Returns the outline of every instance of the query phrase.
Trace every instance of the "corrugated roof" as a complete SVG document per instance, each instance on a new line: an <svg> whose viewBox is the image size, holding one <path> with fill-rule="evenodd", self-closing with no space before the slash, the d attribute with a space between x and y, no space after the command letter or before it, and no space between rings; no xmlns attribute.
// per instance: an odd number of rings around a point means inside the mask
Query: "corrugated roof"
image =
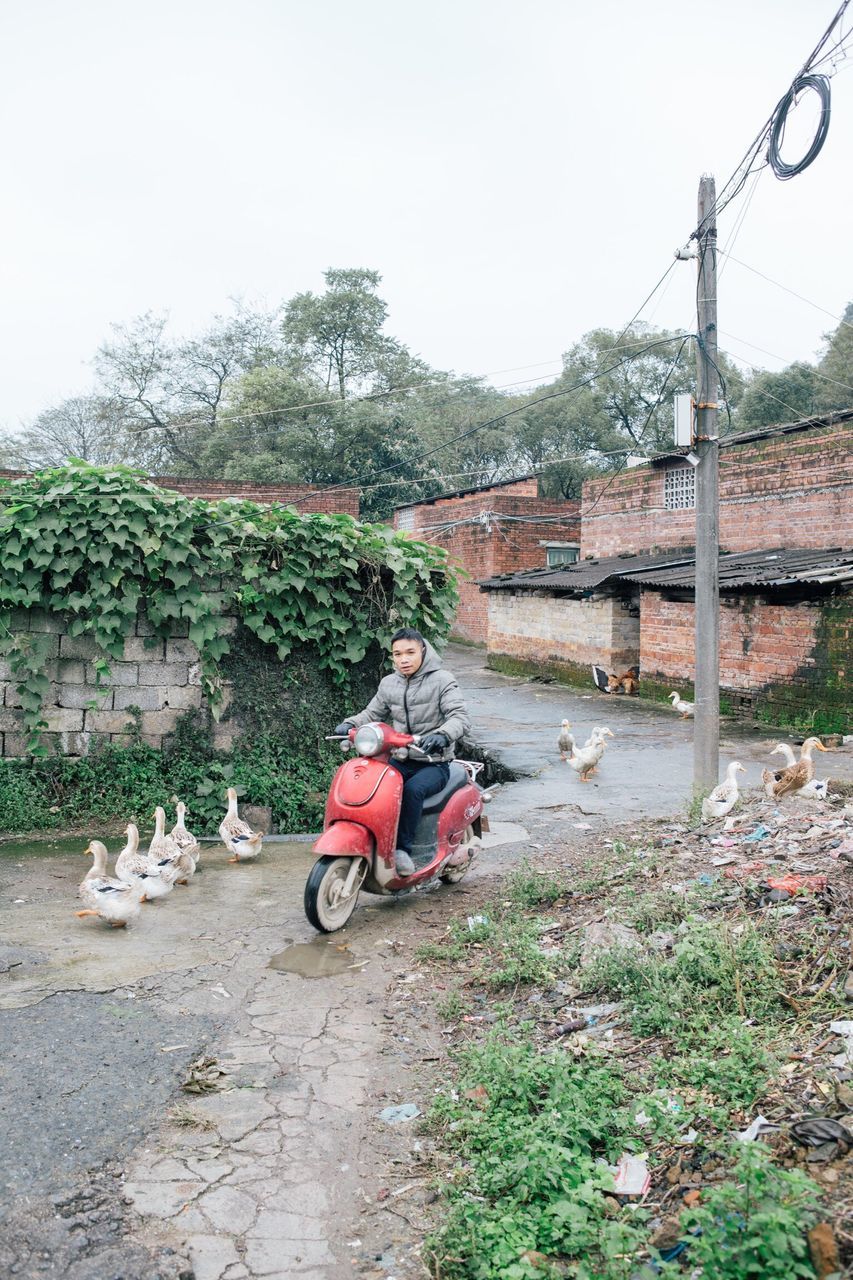
<svg viewBox="0 0 853 1280"><path fill-rule="evenodd" d="M622 576L634 571L658 569L668 566L693 564L693 549L679 549L671 552L652 555L628 555L581 561L574 565L558 568L545 568L494 576L478 584L485 590L521 590L587 591L599 585L608 579Z"/></svg>
<svg viewBox="0 0 853 1280"><path fill-rule="evenodd" d="M720 591L735 590L744 587L790 587L805 583L831 585L853 581L853 550L835 549L784 549L721 555L719 563ZM695 585L695 563L691 563L648 570L639 567L624 575L641 585L664 589L692 589Z"/></svg>

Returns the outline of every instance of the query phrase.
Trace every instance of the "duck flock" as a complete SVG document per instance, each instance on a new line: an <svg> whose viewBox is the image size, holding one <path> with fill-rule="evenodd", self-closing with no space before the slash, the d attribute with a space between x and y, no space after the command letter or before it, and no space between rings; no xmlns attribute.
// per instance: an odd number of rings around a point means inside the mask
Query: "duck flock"
<svg viewBox="0 0 853 1280"><path fill-rule="evenodd" d="M784 766L775 770L765 768L762 773L762 786L769 799L780 799L789 796L818 801L827 798L828 780L815 778L815 765L811 754L816 750L823 752L828 750L817 737L810 737L802 744L799 761L790 743L779 742L769 754L784 756ZM580 782L586 782L596 771L605 751L607 739L615 736L608 727L595 727L582 747L577 745L568 719L563 719L556 743L562 759L578 774ZM746 771L740 761L735 760L728 765L725 778L702 802L702 819L707 822L722 819L732 811L740 796L737 775ZM683 702L674 691L670 696L674 708L685 720L693 714L693 704Z"/></svg>
<svg viewBox="0 0 853 1280"><path fill-rule="evenodd" d="M200 842L186 826L186 805L176 797L171 797L176 809L176 822L170 833L165 832L166 812L160 805L155 810L155 831L147 851L139 851L139 829L131 822L126 829L126 844L116 858L114 876L108 874L108 850L100 840L92 840L84 852L93 857L93 865L79 886L78 895L84 906L76 913L78 917L97 917L115 928L124 927L140 915L143 903L153 902L170 894L175 885L187 885L198 868L201 851ZM229 861L234 863L254 860L261 851L263 833L253 831L238 815L236 789L230 787L227 791L228 809L219 827L219 834L232 855Z"/></svg>

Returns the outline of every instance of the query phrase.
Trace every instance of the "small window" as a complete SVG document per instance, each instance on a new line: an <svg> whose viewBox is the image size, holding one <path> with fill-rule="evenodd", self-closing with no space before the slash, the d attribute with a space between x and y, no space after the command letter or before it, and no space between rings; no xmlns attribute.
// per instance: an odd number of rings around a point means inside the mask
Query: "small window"
<svg viewBox="0 0 853 1280"><path fill-rule="evenodd" d="M670 468L665 472L664 483L664 504L666 509L691 509L695 507L695 468L689 466Z"/></svg>
<svg viewBox="0 0 853 1280"><path fill-rule="evenodd" d="M577 563L579 556L579 546L550 545L546 545L546 561L547 567L555 567Z"/></svg>
<svg viewBox="0 0 853 1280"><path fill-rule="evenodd" d="M398 530L413 530L415 526L415 522L414 507L398 509L396 526Z"/></svg>

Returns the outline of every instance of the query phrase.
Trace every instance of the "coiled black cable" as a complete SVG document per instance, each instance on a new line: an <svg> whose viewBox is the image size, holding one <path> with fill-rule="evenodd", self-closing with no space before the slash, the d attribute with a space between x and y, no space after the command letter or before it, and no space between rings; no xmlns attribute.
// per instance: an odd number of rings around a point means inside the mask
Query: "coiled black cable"
<svg viewBox="0 0 853 1280"><path fill-rule="evenodd" d="M827 137L830 119L830 86L828 77L823 75L807 74L796 78L774 112L768 147L768 161L778 180L787 180L804 171L815 159L821 150ZM780 152L788 114L800 93L808 89L815 90L821 101L821 115L815 135L805 155L796 164L787 164L782 160Z"/></svg>

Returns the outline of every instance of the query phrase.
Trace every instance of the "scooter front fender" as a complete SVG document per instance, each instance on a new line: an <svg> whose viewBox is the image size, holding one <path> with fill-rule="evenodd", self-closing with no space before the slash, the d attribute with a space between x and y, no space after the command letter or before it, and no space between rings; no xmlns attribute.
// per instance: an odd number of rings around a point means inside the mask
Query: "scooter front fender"
<svg viewBox="0 0 853 1280"><path fill-rule="evenodd" d="M373 858L374 844L372 835L364 826L347 820L339 820L332 823L314 844L313 851L320 856L339 856L362 857L369 861Z"/></svg>

